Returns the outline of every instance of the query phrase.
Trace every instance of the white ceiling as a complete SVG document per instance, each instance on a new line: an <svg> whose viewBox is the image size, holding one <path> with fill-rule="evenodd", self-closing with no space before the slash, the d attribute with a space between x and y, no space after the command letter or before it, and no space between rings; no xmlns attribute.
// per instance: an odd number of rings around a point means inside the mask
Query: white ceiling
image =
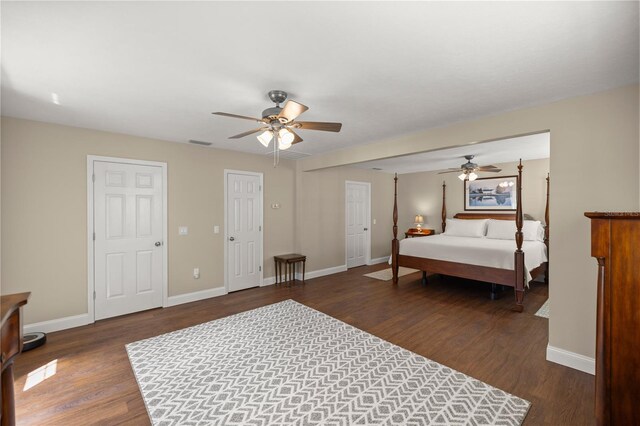
<svg viewBox="0 0 640 426"><path fill-rule="evenodd" d="M457 168L467 161L463 156L468 155L475 155L473 162L481 166L526 160L550 158L550 133L541 133L479 143L452 148L436 150L422 153L388 158L354 164L353 167L368 169L377 169L387 172L400 174L440 170L444 170L448 168Z"/></svg>
<svg viewBox="0 0 640 426"><path fill-rule="evenodd" d="M271 89L287 90L292 98L311 107L301 118L312 121L340 121L344 123L341 134L300 131L305 142L293 148L301 153L317 154L468 119L639 82L638 2L189 2L2 2L2 108L5 115L181 142L191 139L213 142L213 147L258 153L268 152L251 136L236 142L226 137L252 128L253 122L210 115L213 110L255 116L272 105L265 94ZM57 93L60 105L52 103L52 93Z"/></svg>

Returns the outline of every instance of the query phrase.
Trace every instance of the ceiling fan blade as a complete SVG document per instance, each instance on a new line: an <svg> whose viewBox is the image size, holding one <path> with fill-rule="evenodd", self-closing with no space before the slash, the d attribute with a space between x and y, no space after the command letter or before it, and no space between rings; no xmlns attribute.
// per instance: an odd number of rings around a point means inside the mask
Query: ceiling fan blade
<svg viewBox="0 0 640 426"><path fill-rule="evenodd" d="M318 130L323 131L340 132L342 125L342 123L324 122L311 122L299 121L293 124L297 128L308 130Z"/></svg>
<svg viewBox="0 0 640 426"><path fill-rule="evenodd" d="M214 112L211 114L229 117L233 118L237 118L249 120L259 122L264 122L262 121L264 120L251 117L234 114L222 112Z"/></svg>
<svg viewBox="0 0 640 426"><path fill-rule="evenodd" d="M293 129L289 128L288 129L294 136L294 140L292 141L292 145L303 141L303 140Z"/></svg>
<svg viewBox="0 0 640 426"><path fill-rule="evenodd" d="M259 128L255 129L248 131L229 137L229 139L237 139L256 133L261 131L268 130L268 128Z"/></svg>
<svg viewBox="0 0 640 426"><path fill-rule="evenodd" d="M502 170L497 168L493 169L494 168L486 169L481 167L481 168L478 169L478 171L485 172L493 172L498 173L496 172L501 172Z"/></svg>
<svg viewBox="0 0 640 426"><path fill-rule="evenodd" d="M438 173L438 174L453 173L461 173L463 172L459 169L450 169L452 170L443 171Z"/></svg>
<svg viewBox="0 0 640 426"><path fill-rule="evenodd" d="M297 117L304 112L310 108L304 105L291 100L290 100L285 103L284 107L278 116L279 119L282 118L286 119L286 123L292 121Z"/></svg>
<svg viewBox="0 0 640 426"><path fill-rule="evenodd" d="M480 169L497 169L497 167L493 165L489 165L485 166L481 166Z"/></svg>

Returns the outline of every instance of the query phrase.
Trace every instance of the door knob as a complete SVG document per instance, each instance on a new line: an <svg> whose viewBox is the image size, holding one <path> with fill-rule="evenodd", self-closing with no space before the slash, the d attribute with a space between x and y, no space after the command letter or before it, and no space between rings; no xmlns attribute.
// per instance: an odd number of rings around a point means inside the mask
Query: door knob
<svg viewBox="0 0 640 426"><path fill-rule="evenodd" d="M364 228L364 231L368 231L368 228Z"/></svg>
<svg viewBox="0 0 640 426"><path fill-rule="evenodd" d="M229 240L231 241L235 241L235 238L234 237L230 237Z"/></svg>
<svg viewBox="0 0 640 426"><path fill-rule="evenodd" d="M156 243L155 241L155 246L158 247L162 245L163 244L159 241L157 241Z"/></svg>

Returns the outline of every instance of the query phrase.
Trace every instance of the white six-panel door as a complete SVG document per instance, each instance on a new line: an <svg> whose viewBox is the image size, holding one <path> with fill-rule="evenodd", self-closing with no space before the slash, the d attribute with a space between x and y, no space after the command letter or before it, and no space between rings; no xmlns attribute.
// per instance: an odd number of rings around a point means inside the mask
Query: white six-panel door
<svg viewBox="0 0 640 426"><path fill-rule="evenodd" d="M102 161L93 161L94 183L93 193L95 238L94 245L94 267L95 309L94 314L96 320L162 306L163 298L163 176L161 167Z"/></svg>
<svg viewBox="0 0 640 426"><path fill-rule="evenodd" d="M227 213L226 217L227 255L227 275L229 292L236 291L260 285L261 278L262 250L261 225L262 208L261 181L260 175L228 172L227 177Z"/></svg>
<svg viewBox="0 0 640 426"><path fill-rule="evenodd" d="M370 184L361 182L351 182L347 181L345 190L346 194L346 256L347 268L365 265L369 259L369 234Z"/></svg>

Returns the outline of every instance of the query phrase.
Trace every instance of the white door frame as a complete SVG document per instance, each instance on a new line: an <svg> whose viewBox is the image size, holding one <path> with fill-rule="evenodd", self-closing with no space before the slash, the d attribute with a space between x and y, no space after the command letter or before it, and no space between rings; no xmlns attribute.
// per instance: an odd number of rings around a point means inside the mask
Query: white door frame
<svg viewBox="0 0 640 426"><path fill-rule="evenodd" d="M260 197L259 220L261 229L259 238L260 248L260 277L259 286L263 287L264 273L264 220L263 216L264 210L264 177L263 173L228 169L224 169L224 280L225 294L229 293L228 268L228 229L227 206L227 202L228 174L241 174L259 177L260 193Z"/></svg>
<svg viewBox="0 0 640 426"><path fill-rule="evenodd" d="M353 181L345 180L345 232L344 236L345 242L345 266L348 266L348 241L347 236L348 232L347 203L348 192L347 189L349 184L358 184L368 186L367 215L365 222L367 226L365 248L365 265L371 265L371 235L372 231L371 224L371 183L367 182Z"/></svg>
<svg viewBox="0 0 640 426"><path fill-rule="evenodd" d="M87 155L87 247L88 273L87 286L88 314L90 323L95 322L95 301L94 296L95 286L94 263L94 242L93 238L94 228L94 189L93 185L94 165L94 161L99 161L116 163L159 167L162 169L163 187L162 219L163 227L163 242L162 246L163 268L162 272L163 278L162 290L163 294L162 307L168 307L168 254L167 189L168 185L167 178L167 163L161 162L91 155Z"/></svg>

